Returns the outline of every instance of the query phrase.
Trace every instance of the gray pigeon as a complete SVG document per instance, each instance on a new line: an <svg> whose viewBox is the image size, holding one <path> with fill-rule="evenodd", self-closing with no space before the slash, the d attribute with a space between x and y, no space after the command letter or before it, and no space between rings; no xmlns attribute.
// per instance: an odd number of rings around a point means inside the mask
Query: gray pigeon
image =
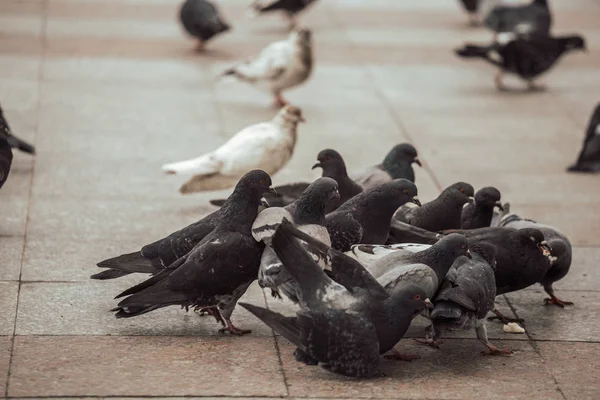
<svg viewBox="0 0 600 400"><path fill-rule="evenodd" d="M417 150L411 144L405 143L394 146L386 156L382 163L351 175L352 179L358 183L365 191L396 179L406 179L414 183L415 181L415 176L412 164L415 163L421 167L421 163L417 157Z"/></svg>
<svg viewBox="0 0 600 400"><path fill-rule="evenodd" d="M35 155L35 148L30 144L18 138L12 134L10 127L7 120L6 120L1 107L0 108L0 135L3 136L5 141L9 144L11 148L17 149L28 154Z"/></svg>
<svg viewBox="0 0 600 400"><path fill-rule="evenodd" d="M253 12L259 15L262 14L274 12L283 12L283 13L288 21L289 28L291 29L297 26L296 16L317 0L255 0L251 6Z"/></svg>
<svg viewBox="0 0 600 400"><path fill-rule="evenodd" d="M220 219L213 231L209 234L187 254L149 279L121 293L117 298L127 296L113 310L117 318L125 318L134 317L166 306L177 305L207 310L223 324L224 328L220 330L239 335L251 332L235 327L230 319L237 301L256 278L264 245L255 241L251 234L251 226L256 217L262 194L270 189L271 178L265 171L256 170L247 174L231 196L235 199L226 216Z"/></svg>
<svg viewBox="0 0 600 400"><path fill-rule="evenodd" d="M461 219L463 206L467 203L473 201L474 189L470 184L462 182L458 182L443 190L441 194L435 199L419 208L405 206L399 209L394 218L398 220L432 232L436 232L449 229L459 229L461 226Z"/></svg>
<svg viewBox="0 0 600 400"><path fill-rule="evenodd" d="M489 342L485 323L488 312L494 309L494 301L496 294L496 286L494 274L495 258L497 251L494 245L484 242L471 246L472 259L462 256L457 258L444 280L435 298L434 307L429 316L432 322L427 339L419 342L436 347L441 343L440 339L443 332L458 329L468 330L475 329L478 340L484 344L489 350L483 354L496 355L503 355L512 354L509 349L501 350Z"/></svg>
<svg viewBox="0 0 600 400"><path fill-rule="evenodd" d="M180 20L187 33L194 37L198 40L196 49L200 51L204 50L204 46L207 41L219 34L230 30L230 26L223 21L215 5L207 0L186 0L182 5L180 11Z"/></svg>
<svg viewBox="0 0 600 400"><path fill-rule="evenodd" d="M197 244L213 231L220 221L239 208L238 204L241 200L239 194L258 172L255 170L243 176L239 181L233 193L229 197L223 207L194 223L171 234L166 237L145 246L141 250L105 260L98 263L97 267L109 269L93 275L90 278L102 280L112 279L133 273L143 273L156 274L190 252ZM269 193L275 193L272 189Z"/></svg>
<svg viewBox="0 0 600 400"><path fill-rule="evenodd" d="M543 234L551 250L550 267L540 282L546 292L551 297L545 299L545 304L550 305L556 305L560 307L567 305L573 305L573 303L568 301L564 301L556 297L553 287L553 283L558 281L566 276L570 268L572 260L572 249L571 244L567 237L555 228L551 226L539 223L529 219L524 219L515 214L508 214L501 220L501 226L516 229L532 228L539 229Z"/></svg>
<svg viewBox="0 0 600 400"><path fill-rule="evenodd" d="M485 187L475 192L475 199L474 203L470 203L463 207L461 221L462 229L474 229L478 228L489 227L491 223L495 206L501 211L503 211L503 207L500 201L501 197L499 190L493 187Z"/></svg>
<svg viewBox="0 0 600 400"><path fill-rule="evenodd" d="M294 223L297 228L321 241L330 245L331 243L325 223L325 210L329 202L335 201L339 198L338 185L334 179L324 177L318 179L307 188L298 200L284 208L274 207L267 208L260 213L254 222L252 228L252 235L257 241L261 241L267 245L262 255L258 278L259 286L271 288L273 296L279 295L279 290L294 302L298 302L297 295L297 287L296 283L277 257L271 247L271 239L280 222L285 218ZM324 264L320 262L319 254L311 254L314 260L324 268Z"/></svg>
<svg viewBox="0 0 600 400"><path fill-rule="evenodd" d="M389 235L390 223L394 212L403 204L410 202L420 205L417 195L417 187L411 182L405 179L397 179L369 190L364 191L343 204L335 211L327 215L327 228L330 234L333 247L338 250L345 251L349 250L351 245L360 243L375 244L385 244Z"/></svg>
<svg viewBox="0 0 600 400"><path fill-rule="evenodd" d="M318 168L322 168L322 177L326 177L334 179L338 184L338 190L340 194L340 198L336 201L329 202L326 209L326 213L332 212L345 202L363 191L362 187L348 177L345 163L342 157L337 151L330 149L320 151L317 157L317 163L313 165L312 169ZM283 207L288 205L295 201L299 198L310 183L302 182L274 187L278 195L265 195L265 199L271 207ZM217 200L211 200L210 203L217 206L221 206L226 200L221 199Z"/></svg>
<svg viewBox="0 0 600 400"><path fill-rule="evenodd" d="M351 344L374 336L366 332L374 332L378 343L377 350L380 355L391 350L407 330L414 314L427 306L428 302L423 291L413 286L387 292L358 262L331 248L293 227L289 221L284 220L272 238L272 246L285 267L298 283L301 309L320 313L330 310L344 311L346 315L355 316L359 320L349 326L358 326L362 320L372 324L356 331L349 329L343 334L339 333L333 336L335 341L342 341L331 345L352 348ZM294 329L291 321L298 322L304 317L301 311L297 319L262 319L266 323L298 346L300 350L316 360L327 365L334 363L340 365L334 372L355 376L370 376L356 371L351 367L363 359L372 359L372 356L350 354L357 360L352 362L339 355L318 352L314 350L322 339L306 337L310 327L302 323ZM331 278L321 270L297 239L310 242L317 248L322 248L331 261ZM341 329L346 323L342 317L339 321ZM326 335L327 329L321 329L322 334ZM374 350L370 350L367 354L372 355ZM354 336L361 333L363 338ZM377 371L371 367L369 371Z"/></svg>
<svg viewBox="0 0 600 400"><path fill-rule="evenodd" d="M496 33L512 32L520 34L534 34L549 35L552 22L552 17L549 9L547 0L533 0L533 2L527 5L520 5L516 6L506 5L499 5L493 8L484 21L484 25Z"/></svg>
<svg viewBox="0 0 600 400"><path fill-rule="evenodd" d="M537 77L547 71L567 52L574 50L585 50L585 39L579 35L555 37L540 35L533 35L529 36L519 36L503 44L495 42L487 46L483 46L468 44L454 52L460 57L467 58L481 58L500 69L494 79L497 90L506 90L503 81L504 73L515 74L521 79L527 82L529 90L543 90L544 86L533 82Z"/></svg>
<svg viewBox="0 0 600 400"><path fill-rule="evenodd" d="M575 164L569 167L566 171L573 172L582 172L593 173L600 172L600 102L596 107L590 119L583 145L583 147Z"/></svg>

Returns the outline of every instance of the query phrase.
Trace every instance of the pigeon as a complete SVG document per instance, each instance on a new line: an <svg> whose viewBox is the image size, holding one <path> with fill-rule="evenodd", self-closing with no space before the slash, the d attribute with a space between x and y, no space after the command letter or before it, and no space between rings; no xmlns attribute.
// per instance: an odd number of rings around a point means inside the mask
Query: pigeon
<svg viewBox="0 0 600 400"><path fill-rule="evenodd" d="M417 156L417 151L412 145L406 143L397 145L387 154L382 163L351 175L351 178L355 181L365 190L371 189L380 185L391 181L395 179L406 179L414 183L415 181L415 175L411 164L415 163L421 167L421 163Z"/></svg>
<svg viewBox="0 0 600 400"><path fill-rule="evenodd" d="M496 355L506 355L511 354L510 349L500 349L489 342L485 323L488 312L494 309L494 301L496 294L496 286L494 274L495 259L497 251L493 244L482 242L470 247L472 259L462 256L457 258L444 279L438 292L435 297L434 307L430 314L432 324L429 328L429 333L426 340L417 340L417 341L437 348L441 342L440 338L443 332L458 329L468 330L475 329L478 340L486 346L488 350L483 354Z"/></svg>
<svg viewBox="0 0 600 400"><path fill-rule="evenodd" d="M223 72L221 76L232 76L240 80L266 89L274 96L274 107L284 107L287 103L282 96L282 92L303 83L310 77L313 67L312 42L310 29L302 29L291 32L286 40L278 41L269 45L255 58L239 64Z"/></svg>
<svg viewBox="0 0 600 400"><path fill-rule="evenodd" d="M600 102L596 107L590 119L583 145L583 146L576 163L569 167L566 171L573 172L586 172L591 173L600 172Z"/></svg>
<svg viewBox="0 0 600 400"><path fill-rule="evenodd" d="M365 358L365 353L353 351L348 355L356 359L356 363L348 361L331 351L314 351L322 343L320 335L308 335L311 324L298 323L306 311L322 313L333 310L345 312L331 314L332 322L320 328L321 335L328 337L327 332L335 325L345 333L335 334L333 342L329 340L330 345L352 348L351 344L370 338L369 342L376 341L377 347L369 347L370 358L374 367L378 364L372 354L383 354L392 349L406 331L414 314L427 307L429 300L419 288L412 286L388 292L356 261L321 243L331 260L331 278L315 263L296 238L317 242L314 238L294 228L286 219L277 230L272 239L273 248L285 267L298 283L301 309L296 319L269 314L270 318L261 318L267 324L299 347L300 351L329 366L333 363L346 366L331 371L352 376L366 376L355 372L354 365ZM345 328L347 320L338 316L344 314L357 317L356 324ZM266 315L254 313L260 318ZM363 325L361 329L351 329ZM372 372L377 368L369 368Z"/></svg>
<svg viewBox="0 0 600 400"><path fill-rule="evenodd" d="M333 248L342 251L348 251L352 245L361 243L372 244L385 244L388 238L391 220L394 212L405 203L412 202L420 206L417 196L417 187L411 182L405 179L397 179L369 190L364 191L343 204L335 211L326 216L327 226L331 239Z"/></svg>
<svg viewBox="0 0 600 400"><path fill-rule="evenodd" d="M572 260L572 247L570 242L567 237L554 227L547 225L528 219L524 219L515 214L507 214L501 221L501 226L514 229L535 228L541 231L551 250L550 267L540 282L546 292L551 297L545 299L545 305L555 305L564 308L565 305L573 305L573 303L568 301L564 301L556 297L553 287L553 283L565 277L570 268Z"/></svg>
<svg viewBox="0 0 600 400"><path fill-rule="evenodd" d="M248 171L254 169L261 169L272 175L285 166L293 154L297 137L297 123L305 121L299 108L294 106L287 106L278 112L272 121L256 124L245 128L216 150L194 159L164 165L163 170L169 174L191 174L195 175L179 189L182 194L205 191L224 189L231 187Z"/></svg>
<svg viewBox="0 0 600 400"><path fill-rule="evenodd" d="M461 226L461 217L464 204L473 202L474 190L470 184L462 182L458 182L444 189L440 195L435 199L419 208L406 206L399 209L394 218L398 220L432 232L442 231L448 229L459 229Z"/></svg>
<svg viewBox="0 0 600 400"><path fill-rule="evenodd" d="M2 108L0 106L0 133L4 138L5 141L7 141L11 148L17 149L23 152L28 154L35 155L35 147L28 143L18 138L12 134L9 124L4 115Z"/></svg>
<svg viewBox="0 0 600 400"><path fill-rule="evenodd" d="M437 242L444 234L432 232L394 219L393 218L390 225L389 236L386 244L391 245L408 243L433 244Z"/></svg>
<svg viewBox="0 0 600 400"><path fill-rule="evenodd" d="M462 229L474 229L478 228L489 227L491 223L494 211L494 207L496 207L501 211L503 211L503 207L500 201L501 197L499 190L493 187L485 187L475 192L474 203L470 203L465 206L462 211L461 222Z"/></svg>
<svg viewBox="0 0 600 400"><path fill-rule="evenodd" d="M298 303L297 294L297 285L275 254L271 247L271 239L280 222L285 218L295 224L300 230L329 245L331 244L328 232L325 226L325 210L328 202L335 201L339 198L338 185L336 181L330 178L322 177L315 181L307 188L299 199L284 208L274 207L267 208L260 213L254 222L252 228L252 235L258 241L264 242L267 246L262 255L258 278L259 286L271 288L273 296L277 296L281 292L294 302ZM319 254L311 254L316 262L320 261ZM323 263L322 268L326 267Z"/></svg>
<svg viewBox="0 0 600 400"><path fill-rule="evenodd" d="M527 37L521 36L509 41L505 44L495 43L488 46L482 46L467 44L462 48L455 51L458 56L466 58L481 58L498 67L499 71L495 77L495 84L498 90L506 90L503 81L504 72L515 74L527 82L530 90L543 90L544 86L535 84L534 79L551 68L565 52L578 49L585 50L585 40L580 35L555 37L540 35L532 35Z"/></svg>
<svg viewBox="0 0 600 400"><path fill-rule="evenodd" d="M247 187L255 181L257 175L261 175L261 171L252 171L240 179L235 189L221 208L196 222L184 228L172 233L166 237L145 246L141 250L105 260L98 263L98 267L109 269L91 276L92 279L106 280L116 278L133 273L145 273L156 274L190 252L193 248L217 227L221 220L228 218L231 214L236 212L245 201L244 197L248 191Z"/></svg>
<svg viewBox="0 0 600 400"><path fill-rule="evenodd" d="M469 21L472 26L473 26L477 25L479 21L478 20L477 14L479 6L479 4L481 0L462 0L460 1L463 7L468 14L469 16Z"/></svg>
<svg viewBox="0 0 600 400"><path fill-rule="evenodd" d="M207 0L186 0L181 7L180 12L180 20L184 28L188 34L198 39L196 49L200 51L204 49L205 43L213 37L219 34L230 30L230 26L223 21L215 5Z"/></svg>
<svg viewBox="0 0 600 400"><path fill-rule="evenodd" d="M531 4L517 6L502 4L495 7L488 14L484 21L484 25L496 33L513 32L520 34L532 34L549 35L552 22L552 17L549 9L547 0L533 0Z"/></svg>
<svg viewBox="0 0 600 400"><path fill-rule="evenodd" d="M5 127L0 119L0 188L2 187L8 178L9 173L11 168L13 156L12 149L7 139L7 137L4 133Z"/></svg>
<svg viewBox="0 0 600 400"><path fill-rule="evenodd" d="M326 213L332 212L342 204L362 191L362 187L348 177L345 163L341 155L337 151L330 149L325 149L320 152L317 157L317 162L311 169L322 168L322 177L328 177L334 179L338 184L338 189L341 197L335 201L331 201L327 204ZM277 196L265 195L265 199L271 207L285 207L298 199L310 184L301 182L292 184L274 187L277 192ZM210 203L217 206L221 206L225 200L221 199L217 200L211 200Z"/></svg>
<svg viewBox="0 0 600 400"><path fill-rule="evenodd" d="M271 177L264 171L257 170L250 172L231 196L236 198L235 206L229 207L227 213L217 224L212 232L206 236L186 255L147 280L121 293L117 298L127 296L113 310L117 318L131 318L169 305L179 305L186 308L192 307L211 310L213 314L224 327L219 331L239 335L251 332L234 326L230 319L237 301L256 278L264 245L254 240L251 234L251 226L256 217L262 194L270 189Z"/></svg>
<svg viewBox="0 0 600 400"><path fill-rule="evenodd" d="M301 12L317 0L255 0L251 6L251 10L258 15L270 12L277 11L282 11L288 20L289 28L292 29L296 26L296 15Z"/></svg>

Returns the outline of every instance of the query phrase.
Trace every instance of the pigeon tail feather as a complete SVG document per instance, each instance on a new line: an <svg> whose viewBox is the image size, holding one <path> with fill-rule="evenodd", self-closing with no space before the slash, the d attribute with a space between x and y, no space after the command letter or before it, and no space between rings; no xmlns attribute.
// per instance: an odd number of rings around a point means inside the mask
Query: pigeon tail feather
<svg viewBox="0 0 600 400"><path fill-rule="evenodd" d="M479 46L467 44L463 48L455 50L455 53L459 56L465 58L481 58L496 66L502 67L502 64L500 62L489 57L489 52L490 48L486 46Z"/></svg>
<svg viewBox="0 0 600 400"><path fill-rule="evenodd" d="M141 252L136 252L125 254L99 262L96 266L103 268L109 268L117 270L129 272L150 273L156 273L158 270L157 266L150 260L142 256Z"/></svg>
<svg viewBox="0 0 600 400"><path fill-rule="evenodd" d="M6 135L6 140L12 148L15 148L29 154L35 155L35 147L16 137L12 135Z"/></svg>
<svg viewBox="0 0 600 400"><path fill-rule="evenodd" d="M432 320L439 319L458 319L462 316L462 311L461 307L454 303L449 301L438 301L435 303L435 307L431 312L430 316Z"/></svg>
<svg viewBox="0 0 600 400"><path fill-rule="evenodd" d="M246 303L240 302L239 305L245 308L271 328L298 347L305 351L306 351L306 347L301 340L301 328L296 317L286 317L280 314L267 309Z"/></svg>
<svg viewBox="0 0 600 400"><path fill-rule="evenodd" d="M90 276L91 279L102 280L106 280L113 279L128 275L132 273L132 272L113 269L109 269L107 270L106 270Z"/></svg>

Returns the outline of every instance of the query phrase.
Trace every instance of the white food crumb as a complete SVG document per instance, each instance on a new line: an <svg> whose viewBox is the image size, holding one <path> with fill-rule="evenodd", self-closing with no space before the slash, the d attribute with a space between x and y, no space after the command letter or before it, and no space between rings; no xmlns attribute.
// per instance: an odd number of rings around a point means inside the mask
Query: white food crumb
<svg viewBox="0 0 600 400"><path fill-rule="evenodd" d="M521 327L518 323L511 322L511 323L506 324L502 327L505 333L510 333L521 334L525 332L525 329Z"/></svg>

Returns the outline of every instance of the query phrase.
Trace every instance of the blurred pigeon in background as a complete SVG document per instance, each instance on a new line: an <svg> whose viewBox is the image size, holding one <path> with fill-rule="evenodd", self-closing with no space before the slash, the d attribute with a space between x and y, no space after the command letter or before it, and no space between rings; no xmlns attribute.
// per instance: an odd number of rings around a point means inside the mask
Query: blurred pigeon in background
<svg viewBox="0 0 600 400"><path fill-rule="evenodd" d="M417 157L417 151L411 144L403 143L393 147L391 151L387 154L382 163L366 169L362 171L351 174L351 178L355 181L365 190L370 189L395 179L406 179L415 183L415 176L412 164L415 163L421 167L421 163Z"/></svg>
<svg viewBox="0 0 600 400"><path fill-rule="evenodd" d="M551 250L550 267L543 278L540 282L546 292L551 297L545 299L545 304L550 305L556 305L560 307L567 305L573 305L573 303L568 301L564 301L556 297L553 287L553 283L558 281L566 276L570 268L572 260L572 247L570 242L567 237L555 228L529 219L522 218L515 214L506 214L501 221L500 226L517 229L535 228L541 231Z"/></svg>
<svg viewBox="0 0 600 400"><path fill-rule="evenodd" d="M585 50L585 39L578 35L554 37L539 35L532 35L527 37L518 37L504 44L494 43L488 46L482 46L467 44L461 49L455 50L458 56L466 58L481 58L500 68L494 80L498 90L506 90L503 81L504 72L515 74L527 82L530 90L539 90L544 89L543 85L535 84L534 79L551 68L565 52L573 50Z"/></svg>
<svg viewBox="0 0 600 400"><path fill-rule="evenodd" d="M187 33L198 40L196 49L200 51L204 49L205 43L213 37L219 34L230 30L230 26L222 20L217 9L214 4L206 0L186 0L182 5L180 11L180 20Z"/></svg>
<svg viewBox="0 0 600 400"><path fill-rule="evenodd" d="M400 221L432 232L436 232L448 229L459 229L461 226L461 219L463 207L466 203L473 201L474 191L473 187L469 184L464 182L458 182L446 188L442 192L437 198L430 202L426 203L421 207L411 207L405 206L399 209L394 218Z"/></svg>
<svg viewBox="0 0 600 400"><path fill-rule="evenodd" d="M477 14L478 9L480 1L482 0L460 0L461 3L463 7L467 12L469 16L469 20L470 24L474 26L478 24L479 22Z"/></svg>
<svg viewBox="0 0 600 400"><path fill-rule="evenodd" d="M8 177L12 163L13 156L11 147L4 132L4 127L0 119L0 189L4 184Z"/></svg>
<svg viewBox="0 0 600 400"><path fill-rule="evenodd" d="M462 211L461 222L462 229L474 229L478 228L489 227L491 223L495 206L501 211L503 211L503 207L500 201L501 197L499 190L494 187L485 187L475 192L474 202L465 205Z"/></svg>
<svg viewBox="0 0 600 400"><path fill-rule="evenodd" d="M289 274L275 254L271 246L271 239L280 223L285 218L294 224L298 229L327 244L332 244L325 224L325 210L328 203L339 199L338 185L336 181L330 178L322 177L312 183L296 201L284 208L274 207L267 208L258 215L252 226L252 235L257 241L261 241L267 245L262 255L258 277L260 286L270 288L274 296L278 296L280 291L294 302L298 302L297 293L297 284ZM308 250L314 261L324 269L325 265L318 253L312 253Z"/></svg>
<svg viewBox="0 0 600 400"><path fill-rule="evenodd" d="M513 32L519 34L532 34L549 35L552 22L552 17L549 8L547 0L533 0L533 2L526 5L508 5L504 4L498 5L492 9L486 17L484 21L484 25L496 33Z"/></svg>
<svg viewBox="0 0 600 400"><path fill-rule="evenodd" d="M596 107L590 119L584 140L583 147L575 164L574 164L568 168L568 172L600 172L600 102Z"/></svg>
<svg viewBox="0 0 600 400"><path fill-rule="evenodd" d="M296 16L310 5L317 0L255 0L251 5L252 12L258 15L273 12L283 12L288 21L289 29L293 29L296 25Z"/></svg>
<svg viewBox="0 0 600 400"><path fill-rule="evenodd" d="M17 149L23 152L30 154L35 155L35 148L31 145L13 135L10 128L9 124L4 115L4 114L2 109L0 105L0 135L2 135L11 148Z"/></svg>
<svg viewBox="0 0 600 400"><path fill-rule="evenodd" d="M310 77L313 67L313 58L311 32L306 28L291 32L286 40L278 41L269 45L255 58L235 66L223 72L221 76L232 76L240 80L269 91L274 97L274 107L281 107L287 104L282 96L282 92L303 83Z"/></svg>
<svg viewBox="0 0 600 400"><path fill-rule="evenodd" d="M494 300L496 296L496 286L494 273L495 259L497 251L493 244L482 242L470 247L472 259L462 256L456 259L443 281L439 290L435 297L434 307L430 314L432 323L426 340L417 340L418 342L438 347L443 332L458 329L466 330L475 329L478 340L484 344L489 350L483 354L496 355L506 355L512 352L508 349L501 350L489 342L485 323L488 312L494 309Z"/></svg>
<svg viewBox="0 0 600 400"><path fill-rule="evenodd" d="M127 296L113 310L117 318L131 318L161 308L173 305L205 310L212 314L225 327L220 330L239 335L251 332L235 327L230 319L238 299L243 295L249 286L256 278L264 245L254 240L251 234L251 226L256 217L262 194L270 190L271 178L265 171L256 170L249 173L232 194L233 202L226 215L217 224L214 230L193 248L189 253L147 280L121 293L117 298Z"/></svg>
<svg viewBox="0 0 600 400"><path fill-rule="evenodd" d="M179 189L182 194L205 191L224 189L231 187L248 171L254 169L261 169L270 174L274 174L286 165L293 154L297 137L297 126L299 122L305 122L301 111L298 107L288 106L278 112L272 121L256 124L245 128L216 150L194 159L163 165L163 170L169 174L191 174L195 175Z"/></svg>

